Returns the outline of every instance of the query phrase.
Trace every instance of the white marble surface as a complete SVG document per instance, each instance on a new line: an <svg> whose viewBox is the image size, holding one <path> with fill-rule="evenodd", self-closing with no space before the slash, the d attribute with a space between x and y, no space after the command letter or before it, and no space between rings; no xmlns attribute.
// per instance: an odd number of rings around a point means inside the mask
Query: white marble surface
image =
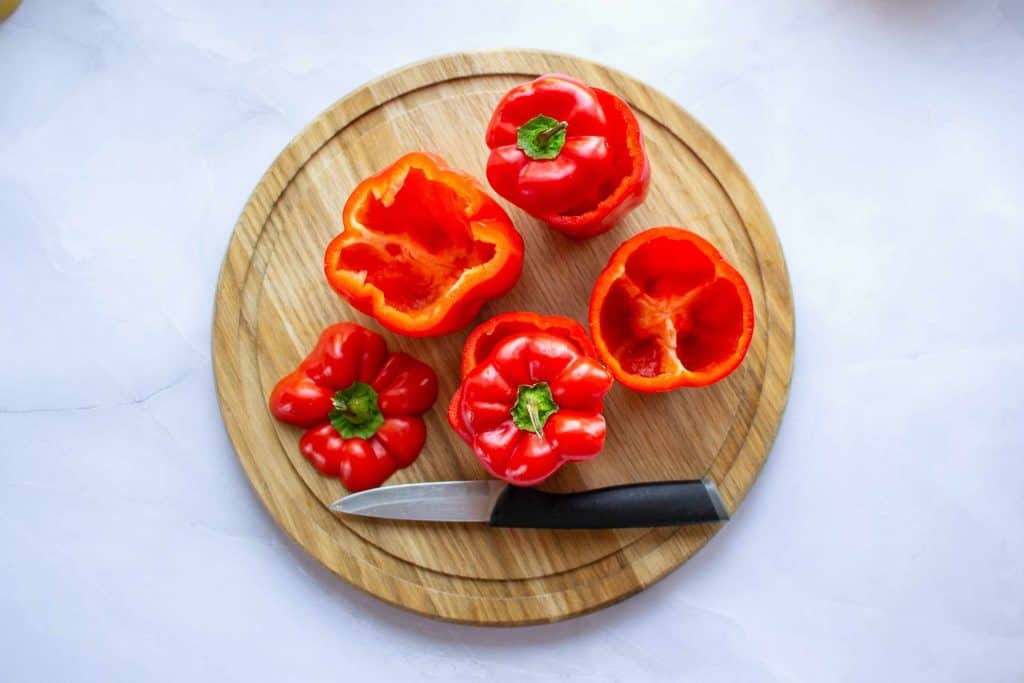
<svg viewBox="0 0 1024 683"><path fill-rule="evenodd" d="M665 4L521 2L485 13L465 4L330 2L232 3L29 0L0 30L0 327L0 679L7 681L221 680L756 681L1024 681L1024 2L829 1ZM343 584L290 544L262 509L230 451L214 397L209 348L212 296L220 261L237 214L263 170L303 124L342 94L392 68L445 51L502 46L550 47L613 64L669 93L717 133L753 178L777 224L792 276L798 323L797 362L787 417L765 471L736 517L694 560L645 593L597 614L552 626L488 630L437 623L391 608Z"/></svg>

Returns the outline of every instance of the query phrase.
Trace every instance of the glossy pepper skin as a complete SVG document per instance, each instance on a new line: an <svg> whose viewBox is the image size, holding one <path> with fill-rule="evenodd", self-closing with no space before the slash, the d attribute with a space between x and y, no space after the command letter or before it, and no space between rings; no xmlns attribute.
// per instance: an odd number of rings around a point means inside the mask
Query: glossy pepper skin
<svg viewBox="0 0 1024 683"><path fill-rule="evenodd" d="M462 377L486 359L497 345L506 338L515 334L526 332L542 332L567 339L583 355L594 358L598 357L596 351L583 326L575 320L564 316L554 315L546 315L523 311L513 311L497 315L483 322L472 331L465 342L462 355Z"/></svg>
<svg viewBox="0 0 1024 683"><path fill-rule="evenodd" d="M634 114L625 102L611 93L587 86L572 77L559 74L550 74L512 88L497 105L486 134L486 143L491 150L487 170L488 179L495 191L533 216L546 222L553 228L573 237L589 237L606 231L645 199L649 185L650 168L640 129Z"/></svg>
<svg viewBox="0 0 1024 683"><path fill-rule="evenodd" d="M608 125L603 109L594 91L575 78L558 74L549 74L512 88L497 105L486 133L486 142L491 151L487 169L488 180L497 192L513 203L533 214L570 210L575 204L597 204L599 186L612 172L612 143L607 139ZM540 136L541 145L534 150L523 137L532 134L535 139Z"/></svg>
<svg viewBox="0 0 1024 683"><path fill-rule="evenodd" d="M362 181L349 196L342 214L343 231L330 242L324 255L324 272L331 287L354 306L394 332L417 337L447 334L463 327L475 317L484 303L509 291L519 278L523 261L523 241L506 213L471 176L450 168L436 155L420 152L408 153L380 172Z"/></svg>
<svg viewBox="0 0 1024 683"><path fill-rule="evenodd" d="M470 333L463 347L461 373L463 378L487 358L498 344L509 337L526 332L542 332L565 339L582 355L592 358L597 358L597 353L584 327L572 318L556 315L546 315L522 311L515 311L500 314L489 319L479 325ZM458 422L457 413L461 399L461 390L456 390L449 404L449 422L453 424Z"/></svg>
<svg viewBox="0 0 1024 683"><path fill-rule="evenodd" d="M628 105L614 94L595 88L594 89L607 114L610 128L614 131L613 138L617 141L614 157L615 173L602 189L602 198L596 205L582 208L578 213L570 212L560 213L548 212L538 217L553 228L572 237L583 238L599 235L609 230L646 199L650 183L650 164L645 150L643 138L637 119Z"/></svg>
<svg viewBox="0 0 1024 683"><path fill-rule="evenodd" d="M325 329L314 348L297 369L280 380L271 393L269 403L271 413L280 421L309 429L300 439L300 450L321 474L339 477L347 490L356 491L379 486L398 469L410 466L425 444L426 428L421 415L431 408L437 397L438 388L436 375L430 367L405 353L388 353L384 339L378 334L353 323L338 323Z"/></svg>
<svg viewBox="0 0 1024 683"><path fill-rule="evenodd" d="M672 226L648 229L623 243L612 255L593 288L589 309L589 323L597 352L617 381L639 392L661 392L683 387L705 386L725 378L740 365L750 345L754 328L754 309L751 294L742 276L709 242L690 231Z"/></svg>
<svg viewBox="0 0 1024 683"><path fill-rule="evenodd" d="M612 385L612 376L595 360L583 355L567 339L540 332L526 332L507 337L494 348L490 355L463 378L458 405L448 414L452 427L470 446L489 473L514 485L525 486L537 484L553 474L566 462L594 458L603 447L606 431L605 421L601 414L603 399Z"/></svg>

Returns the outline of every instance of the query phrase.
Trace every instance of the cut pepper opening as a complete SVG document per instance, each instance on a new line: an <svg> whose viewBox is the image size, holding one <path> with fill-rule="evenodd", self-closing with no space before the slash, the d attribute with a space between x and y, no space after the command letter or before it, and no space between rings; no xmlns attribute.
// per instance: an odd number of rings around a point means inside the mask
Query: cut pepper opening
<svg viewBox="0 0 1024 683"><path fill-rule="evenodd" d="M467 202L456 190L442 183L433 181L420 169L410 168L393 200L388 204L371 194L354 217L368 231L381 239L356 243L343 248L338 256L338 268L364 273L365 281L381 291L390 307L408 312L431 306L457 281L464 271L488 262L495 257L495 245L473 239L470 223L466 215Z"/></svg>
<svg viewBox="0 0 1024 683"><path fill-rule="evenodd" d="M667 238L656 238L638 247L626 260L622 275L611 285L601 312L602 331L609 350L617 359L625 372L643 377L654 377L681 365L687 371L702 371L732 356L742 333L742 303L733 282L717 278L716 265L693 243Z"/></svg>

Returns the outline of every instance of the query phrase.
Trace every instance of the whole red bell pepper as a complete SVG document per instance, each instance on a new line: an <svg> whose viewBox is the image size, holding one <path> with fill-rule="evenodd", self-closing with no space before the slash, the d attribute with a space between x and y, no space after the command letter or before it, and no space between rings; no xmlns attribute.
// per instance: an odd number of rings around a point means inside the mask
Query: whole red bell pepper
<svg viewBox="0 0 1024 683"><path fill-rule="evenodd" d="M486 359L463 378L458 405L448 413L452 427L470 446L488 472L514 485L528 486L538 483L551 475L566 462L593 458L602 450L606 432L605 420L601 414L603 399L613 383L611 376L596 360L581 354L573 344L564 338L541 332L526 332L507 337L497 345Z"/></svg>
<svg viewBox="0 0 1024 683"><path fill-rule="evenodd" d="M710 243L690 231L674 227L659 227L642 232L619 246L598 278L591 295L588 320L597 352L618 382L639 392L660 392L687 386L704 386L723 379L740 365L751 343L754 327L754 309L751 294L742 276Z"/></svg>
<svg viewBox="0 0 1024 683"><path fill-rule="evenodd" d="M300 438L300 450L321 474L339 477L348 490L357 491L378 486L397 470L411 465L425 444L426 428L421 415L431 408L437 397L438 388L436 375L430 367L405 353L389 353L382 336L353 323L338 323L325 329L314 348L297 369L280 380L271 393L269 403L271 413L281 421L310 429Z"/></svg>
<svg viewBox="0 0 1024 683"><path fill-rule="evenodd" d="M574 237L589 237L606 231L645 199L649 185L650 168L638 122L627 104L611 93L587 86L570 76L550 74L512 88L497 105L487 130L486 141L491 151L487 168L487 177L495 191L533 216L544 221L557 230Z"/></svg>
<svg viewBox="0 0 1024 683"><path fill-rule="evenodd" d="M506 213L471 176L450 168L436 155L413 151L380 172L362 181L353 191L342 210L343 231L330 242L324 255L324 271L330 286L359 310L373 317L387 329L411 336L430 336L450 333L470 323L486 301L505 294L517 281L523 264L523 241Z"/></svg>

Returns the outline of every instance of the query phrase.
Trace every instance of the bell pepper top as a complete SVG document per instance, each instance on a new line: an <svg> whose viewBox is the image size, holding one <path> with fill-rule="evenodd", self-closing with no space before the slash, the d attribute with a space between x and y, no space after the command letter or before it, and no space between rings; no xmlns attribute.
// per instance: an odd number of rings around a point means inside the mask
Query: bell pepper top
<svg viewBox="0 0 1024 683"><path fill-rule="evenodd" d="M594 90L571 76L550 74L512 88L497 105L487 130L486 141L491 150L487 168L487 178L496 192L534 216L547 212L567 210L579 203L595 204L599 201L598 188L612 171L611 141L607 137L607 120Z"/></svg>
<svg viewBox="0 0 1024 683"><path fill-rule="evenodd" d="M647 230L626 241L615 251L595 284L590 301L589 322L598 354L618 381L632 389L644 392L665 391L686 386L703 386L723 379L742 362L752 339L754 325L752 297L743 278L708 241L689 231L671 226Z"/></svg>
<svg viewBox="0 0 1024 683"><path fill-rule="evenodd" d="M487 177L495 191L524 210L560 231L575 237L588 237L605 231L645 199L650 171L639 126L629 106L616 96L563 74L549 74L513 87L497 105L487 130L486 143L491 150L487 168Z"/></svg>
<svg viewBox="0 0 1024 683"><path fill-rule="evenodd" d="M525 332L506 337L494 348L488 358L465 376L449 412L451 426L471 447L483 466L493 475L515 485L531 486L550 476L566 462L590 459L599 453L604 444L606 427L601 411L604 397L612 385L612 377L596 360L583 355L566 339L541 332Z"/></svg>
<svg viewBox="0 0 1024 683"><path fill-rule="evenodd" d="M343 210L343 230L325 249L324 268L329 284L357 309L372 316L390 330L412 336L444 335L468 324L486 301L504 294L516 283L523 265L523 241L505 212L470 176L449 168L437 155L415 152L404 155L386 169L362 181L351 194Z"/></svg>
<svg viewBox="0 0 1024 683"><path fill-rule="evenodd" d="M325 329L314 348L297 369L280 380L271 392L269 403L271 413L282 422L307 428L299 443L300 451L321 474L339 477L348 490L355 491L378 486L398 469L406 467L416 459L426 439L426 428L421 415L431 408L437 397L437 377L430 367L404 352L388 353L384 339L378 334L353 323L338 323Z"/></svg>
<svg viewBox="0 0 1024 683"><path fill-rule="evenodd" d="M597 353L584 327L574 319L557 315L548 315L522 311L513 311L497 315L478 325L468 336L463 348L461 373L463 378L478 365L484 362L501 342L512 336L524 333L541 332L559 337L569 343L581 355L591 358L597 358ZM450 424L465 439L469 438L460 430L461 421L457 414L459 409L461 398L461 387L451 398L448 411Z"/></svg>

